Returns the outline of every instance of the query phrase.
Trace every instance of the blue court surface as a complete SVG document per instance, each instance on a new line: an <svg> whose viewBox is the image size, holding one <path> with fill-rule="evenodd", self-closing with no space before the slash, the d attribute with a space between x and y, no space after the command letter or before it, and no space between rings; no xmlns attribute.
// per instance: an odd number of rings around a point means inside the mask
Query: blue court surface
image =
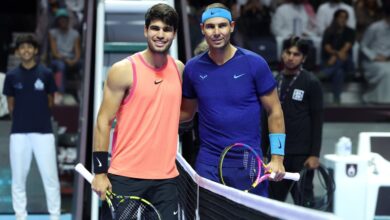
<svg viewBox="0 0 390 220"><path fill-rule="evenodd" d="M50 220L50 219L49 215L42 215L32 214L28 216L27 220ZM3 220L15 220L15 216L13 215L0 215L0 219ZM71 214L62 214L60 219L63 220L71 220Z"/></svg>

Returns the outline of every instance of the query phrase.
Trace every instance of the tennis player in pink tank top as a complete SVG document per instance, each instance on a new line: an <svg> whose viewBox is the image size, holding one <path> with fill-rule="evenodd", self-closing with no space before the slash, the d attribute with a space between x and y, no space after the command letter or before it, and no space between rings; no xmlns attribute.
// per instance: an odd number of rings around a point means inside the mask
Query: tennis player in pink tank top
<svg viewBox="0 0 390 220"><path fill-rule="evenodd" d="M178 198L177 196L176 179L179 174L175 165L181 98L181 77L184 67L183 63L168 56L168 51L176 35L178 20L178 14L173 8L166 4L156 4L149 9L145 16L145 24L144 33L148 45L147 49L117 62L110 68L104 87L103 100L98 113L94 137L93 157L95 178L92 183L93 190L100 194L101 199L105 201L105 192L108 190L118 195L130 195L142 197L151 202L158 210L162 219L177 219ZM113 136L113 140L110 165L108 165L108 150L111 125L115 118L117 121ZM103 213L105 220L111 216Z"/></svg>

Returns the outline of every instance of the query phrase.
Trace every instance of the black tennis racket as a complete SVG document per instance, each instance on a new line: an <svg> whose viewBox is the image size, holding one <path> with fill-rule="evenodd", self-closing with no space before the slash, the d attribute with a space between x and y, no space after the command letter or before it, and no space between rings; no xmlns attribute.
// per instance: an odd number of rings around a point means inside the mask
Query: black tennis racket
<svg viewBox="0 0 390 220"><path fill-rule="evenodd" d="M112 218L115 220L161 220L160 214L156 208L148 201L144 199L137 196L127 196L117 195L114 193L106 190L106 200L111 211ZM79 173L91 184L94 177L80 162L75 166L75 170Z"/></svg>

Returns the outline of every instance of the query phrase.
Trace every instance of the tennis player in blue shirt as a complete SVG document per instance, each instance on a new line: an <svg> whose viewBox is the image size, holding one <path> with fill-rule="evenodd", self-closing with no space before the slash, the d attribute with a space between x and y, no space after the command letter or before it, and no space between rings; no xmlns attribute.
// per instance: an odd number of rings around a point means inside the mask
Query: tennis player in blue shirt
<svg viewBox="0 0 390 220"><path fill-rule="evenodd" d="M206 7L202 15L201 30L209 47L209 51L196 56L187 62L184 72L183 81L183 96L181 110L181 121L191 120L196 110L198 111L199 119L200 150L196 161L195 168L199 175L216 182L220 182L218 175L218 163L220 155L225 147L237 142L244 143L254 147L258 154L262 156L261 147L261 114L263 107L268 115L268 119L271 147L271 160L268 165L272 171L277 174L273 180L280 181L284 175L283 158L284 154L285 132L283 115L276 88L276 83L267 63L262 57L250 51L234 46L230 43L230 38L235 26L231 13L227 7L220 3L215 3ZM227 174L237 183L233 185L238 186L245 181L243 176L237 177L241 167L237 166L237 170ZM268 196L267 189L267 182L263 182L252 192L262 196Z"/></svg>

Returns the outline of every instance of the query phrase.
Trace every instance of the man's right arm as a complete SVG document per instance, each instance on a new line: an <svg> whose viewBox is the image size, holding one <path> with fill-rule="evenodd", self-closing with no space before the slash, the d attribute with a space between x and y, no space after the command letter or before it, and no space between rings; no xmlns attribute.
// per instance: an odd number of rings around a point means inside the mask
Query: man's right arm
<svg viewBox="0 0 390 220"><path fill-rule="evenodd" d="M197 99L189 99L182 97L181 109L180 118L180 123L190 121L192 120L197 109Z"/></svg>
<svg viewBox="0 0 390 220"><path fill-rule="evenodd" d="M108 152L109 139L112 122L128 89L131 87L132 81L132 71L130 63L126 60L122 60L113 65L108 74L108 76L103 89L103 100L98 113L95 130L94 129L93 149L94 153L99 152L104 154ZM92 184L93 190L100 194L101 199L104 200L106 190L111 190L111 185L107 177L106 172L96 174ZM98 162L107 164L107 161L100 161ZM94 161L96 158L93 158Z"/></svg>
<svg viewBox="0 0 390 220"><path fill-rule="evenodd" d="M12 118L12 115L14 107L14 97L12 96L7 96L7 104L10 117Z"/></svg>

